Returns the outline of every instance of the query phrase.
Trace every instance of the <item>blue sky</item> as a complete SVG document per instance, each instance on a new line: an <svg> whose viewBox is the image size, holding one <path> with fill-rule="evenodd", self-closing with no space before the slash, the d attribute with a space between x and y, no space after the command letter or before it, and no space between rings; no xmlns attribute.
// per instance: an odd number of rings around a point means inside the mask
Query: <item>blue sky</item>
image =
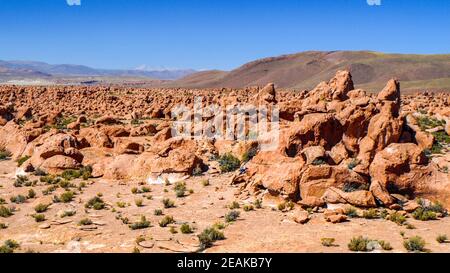
<svg viewBox="0 0 450 273"><path fill-rule="evenodd" d="M233 69L245 63L259 58L309 50L370 50L401 53L450 53L450 0L381 0L381 6L369 6L366 0L177 0L81 0L81 6L69 6L65 0L0 0L0 60L37 60L52 63L64 63L83 64L98 68L133 68L143 65L155 68Z"/></svg>

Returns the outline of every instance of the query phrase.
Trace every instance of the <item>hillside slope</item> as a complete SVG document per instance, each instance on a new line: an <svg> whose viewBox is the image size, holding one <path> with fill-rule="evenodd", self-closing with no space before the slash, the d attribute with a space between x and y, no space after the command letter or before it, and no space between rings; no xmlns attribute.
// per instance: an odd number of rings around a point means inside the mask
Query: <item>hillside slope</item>
<svg viewBox="0 0 450 273"><path fill-rule="evenodd" d="M388 79L395 77L402 81L403 85L409 90L429 88L434 90L445 89L450 90L450 55L422 55L390 54L366 51L333 51L327 52L309 51L301 53L261 59L246 64L230 72L218 71L196 73L171 83L172 86L201 88L210 87L243 87L257 85L261 86L273 81L278 88L310 89L319 82L328 79L334 75L337 70L350 69L357 87L363 87L370 91L379 91Z"/></svg>

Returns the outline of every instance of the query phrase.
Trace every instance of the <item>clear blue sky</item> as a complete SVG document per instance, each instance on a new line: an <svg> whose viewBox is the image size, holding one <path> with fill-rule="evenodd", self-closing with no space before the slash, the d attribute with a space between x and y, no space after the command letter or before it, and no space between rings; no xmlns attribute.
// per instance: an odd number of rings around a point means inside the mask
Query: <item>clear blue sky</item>
<svg viewBox="0 0 450 273"><path fill-rule="evenodd" d="M365 0L168 0L81 0L81 6L69 6L65 0L0 0L0 60L37 60L52 63L64 63L83 64L98 68L133 68L143 64L153 67L211 69L232 69L246 62L264 57L310 50L370 50L403 53L450 53L450 0L381 0L381 6L369 6Z"/></svg>

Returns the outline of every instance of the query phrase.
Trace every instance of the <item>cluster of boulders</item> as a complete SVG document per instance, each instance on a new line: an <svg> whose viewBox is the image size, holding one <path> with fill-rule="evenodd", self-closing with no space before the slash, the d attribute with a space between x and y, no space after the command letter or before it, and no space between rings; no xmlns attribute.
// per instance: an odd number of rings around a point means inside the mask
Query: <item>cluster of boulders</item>
<svg viewBox="0 0 450 273"><path fill-rule="evenodd" d="M21 167L27 173L40 168L52 174L91 165L93 176L109 179L155 179L165 175L178 178L207 171L212 174L222 172L216 157L230 153L241 160L251 150L256 150L254 157L248 158L232 178L232 184L239 186L239 195L243 197L252 196L275 197L295 201L307 207L316 207L325 204L345 203L360 207L392 206L398 203L398 194L410 198L422 195L450 204L448 175L438 171L447 163L438 160L438 168L430 158L429 152L437 142L431 131L422 129L418 115L432 116L444 121L450 117L449 95L423 93L416 96L401 96L399 81L392 79L379 94L370 94L355 88L349 71L340 71L328 82L323 82L311 91L276 90L273 83L263 88L190 90L186 89L160 89L66 86L32 87L0 86L0 148L10 151L13 159L25 159ZM172 108L180 104L192 109L194 105L194 97L201 96L203 105L217 104L223 107L246 103L280 108L280 139L277 149L270 151L257 151L261 140L242 141L207 139L187 139L172 136ZM431 130L449 133L449 121Z"/></svg>
<svg viewBox="0 0 450 273"><path fill-rule="evenodd" d="M436 166L430 163L429 153L435 143L434 136L428 131L423 131L417 124L417 112L424 111L433 116L438 108L441 112L450 110L448 96L443 96L439 106L432 109L413 104L415 98L409 97L402 103L400 92L400 83L396 80L390 80L384 89L376 95L368 95L362 90L354 88L351 76L348 71L340 71L328 82L323 82L311 91L301 93L301 97L280 103L281 112L289 110L292 121L281 130L281 140L277 151L260 151L246 166L246 170L233 178L233 184L240 185L242 194L279 196L283 199L295 200L307 207L313 207L325 203L331 204L338 203L350 204L359 207L395 206L400 201L392 195L398 194L410 198L423 195L449 204L448 175L436 175ZM449 116L444 113L440 118L447 121ZM442 180L436 183L437 176ZM282 107L287 103L290 107Z"/></svg>

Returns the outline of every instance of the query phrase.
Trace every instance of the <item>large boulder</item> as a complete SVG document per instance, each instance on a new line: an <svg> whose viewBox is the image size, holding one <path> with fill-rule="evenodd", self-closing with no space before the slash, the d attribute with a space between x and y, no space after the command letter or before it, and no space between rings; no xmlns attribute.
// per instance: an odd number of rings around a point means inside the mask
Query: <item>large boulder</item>
<svg viewBox="0 0 450 273"><path fill-rule="evenodd" d="M331 204L342 203L347 203L359 207L376 207L375 199L373 195L370 191L360 190L348 192L345 192L339 189L334 187L329 187L326 191L322 197L323 201L327 203L333 203Z"/></svg>
<svg viewBox="0 0 450 273"><path fill-rule="evenodd" d="M311 196L321 198L328 188L333 187L343 190L346 189L361 189L369 187L368 181L358 174L350 170L346 167L323 165L316 166L310 165L303 171L300 182L300 194L302 199L305 199Z"/></svg>
<svg viewBox="0 0 450 273"><path fill-rule="evenodd" d="M382 192L412 194L417 184L427 173L424 165L427 163L427 159L423 152L423 150L415 144L411 143L394 143L386 147L382 152L377 153L370 167L370 175L372 179L372 183L376 183L372 192L378 199L387 201L386 196L382 196Z"/></svg>
<svg viewBox="0 0 450 273"><path fill-rule="evenodd" d="M281 137L286 143L284 151L288 157L295 157L305 148L311 146L321 146L328 150L329 150L334 146L341 141L342 137L343 129L340 123L335 119L333 114L316 113L305 115L301 121L293 124L290 129L285 132L283 132Z"/></svg>
<svg viewBox="0 0 450 273"><path fill-rule="evenodd" d="M281 154L278 152L269 152L268 151L258 153L246 166L246 171L243 173L233 178L232 183L237 184L241 184L242 189L246 188L248 190L254 193L263 188L268 190L271 195L277 196L281 196L292 199L297 200L299 199L299 185L302 168L305 164L302 158L291 158Z"/></svg>

